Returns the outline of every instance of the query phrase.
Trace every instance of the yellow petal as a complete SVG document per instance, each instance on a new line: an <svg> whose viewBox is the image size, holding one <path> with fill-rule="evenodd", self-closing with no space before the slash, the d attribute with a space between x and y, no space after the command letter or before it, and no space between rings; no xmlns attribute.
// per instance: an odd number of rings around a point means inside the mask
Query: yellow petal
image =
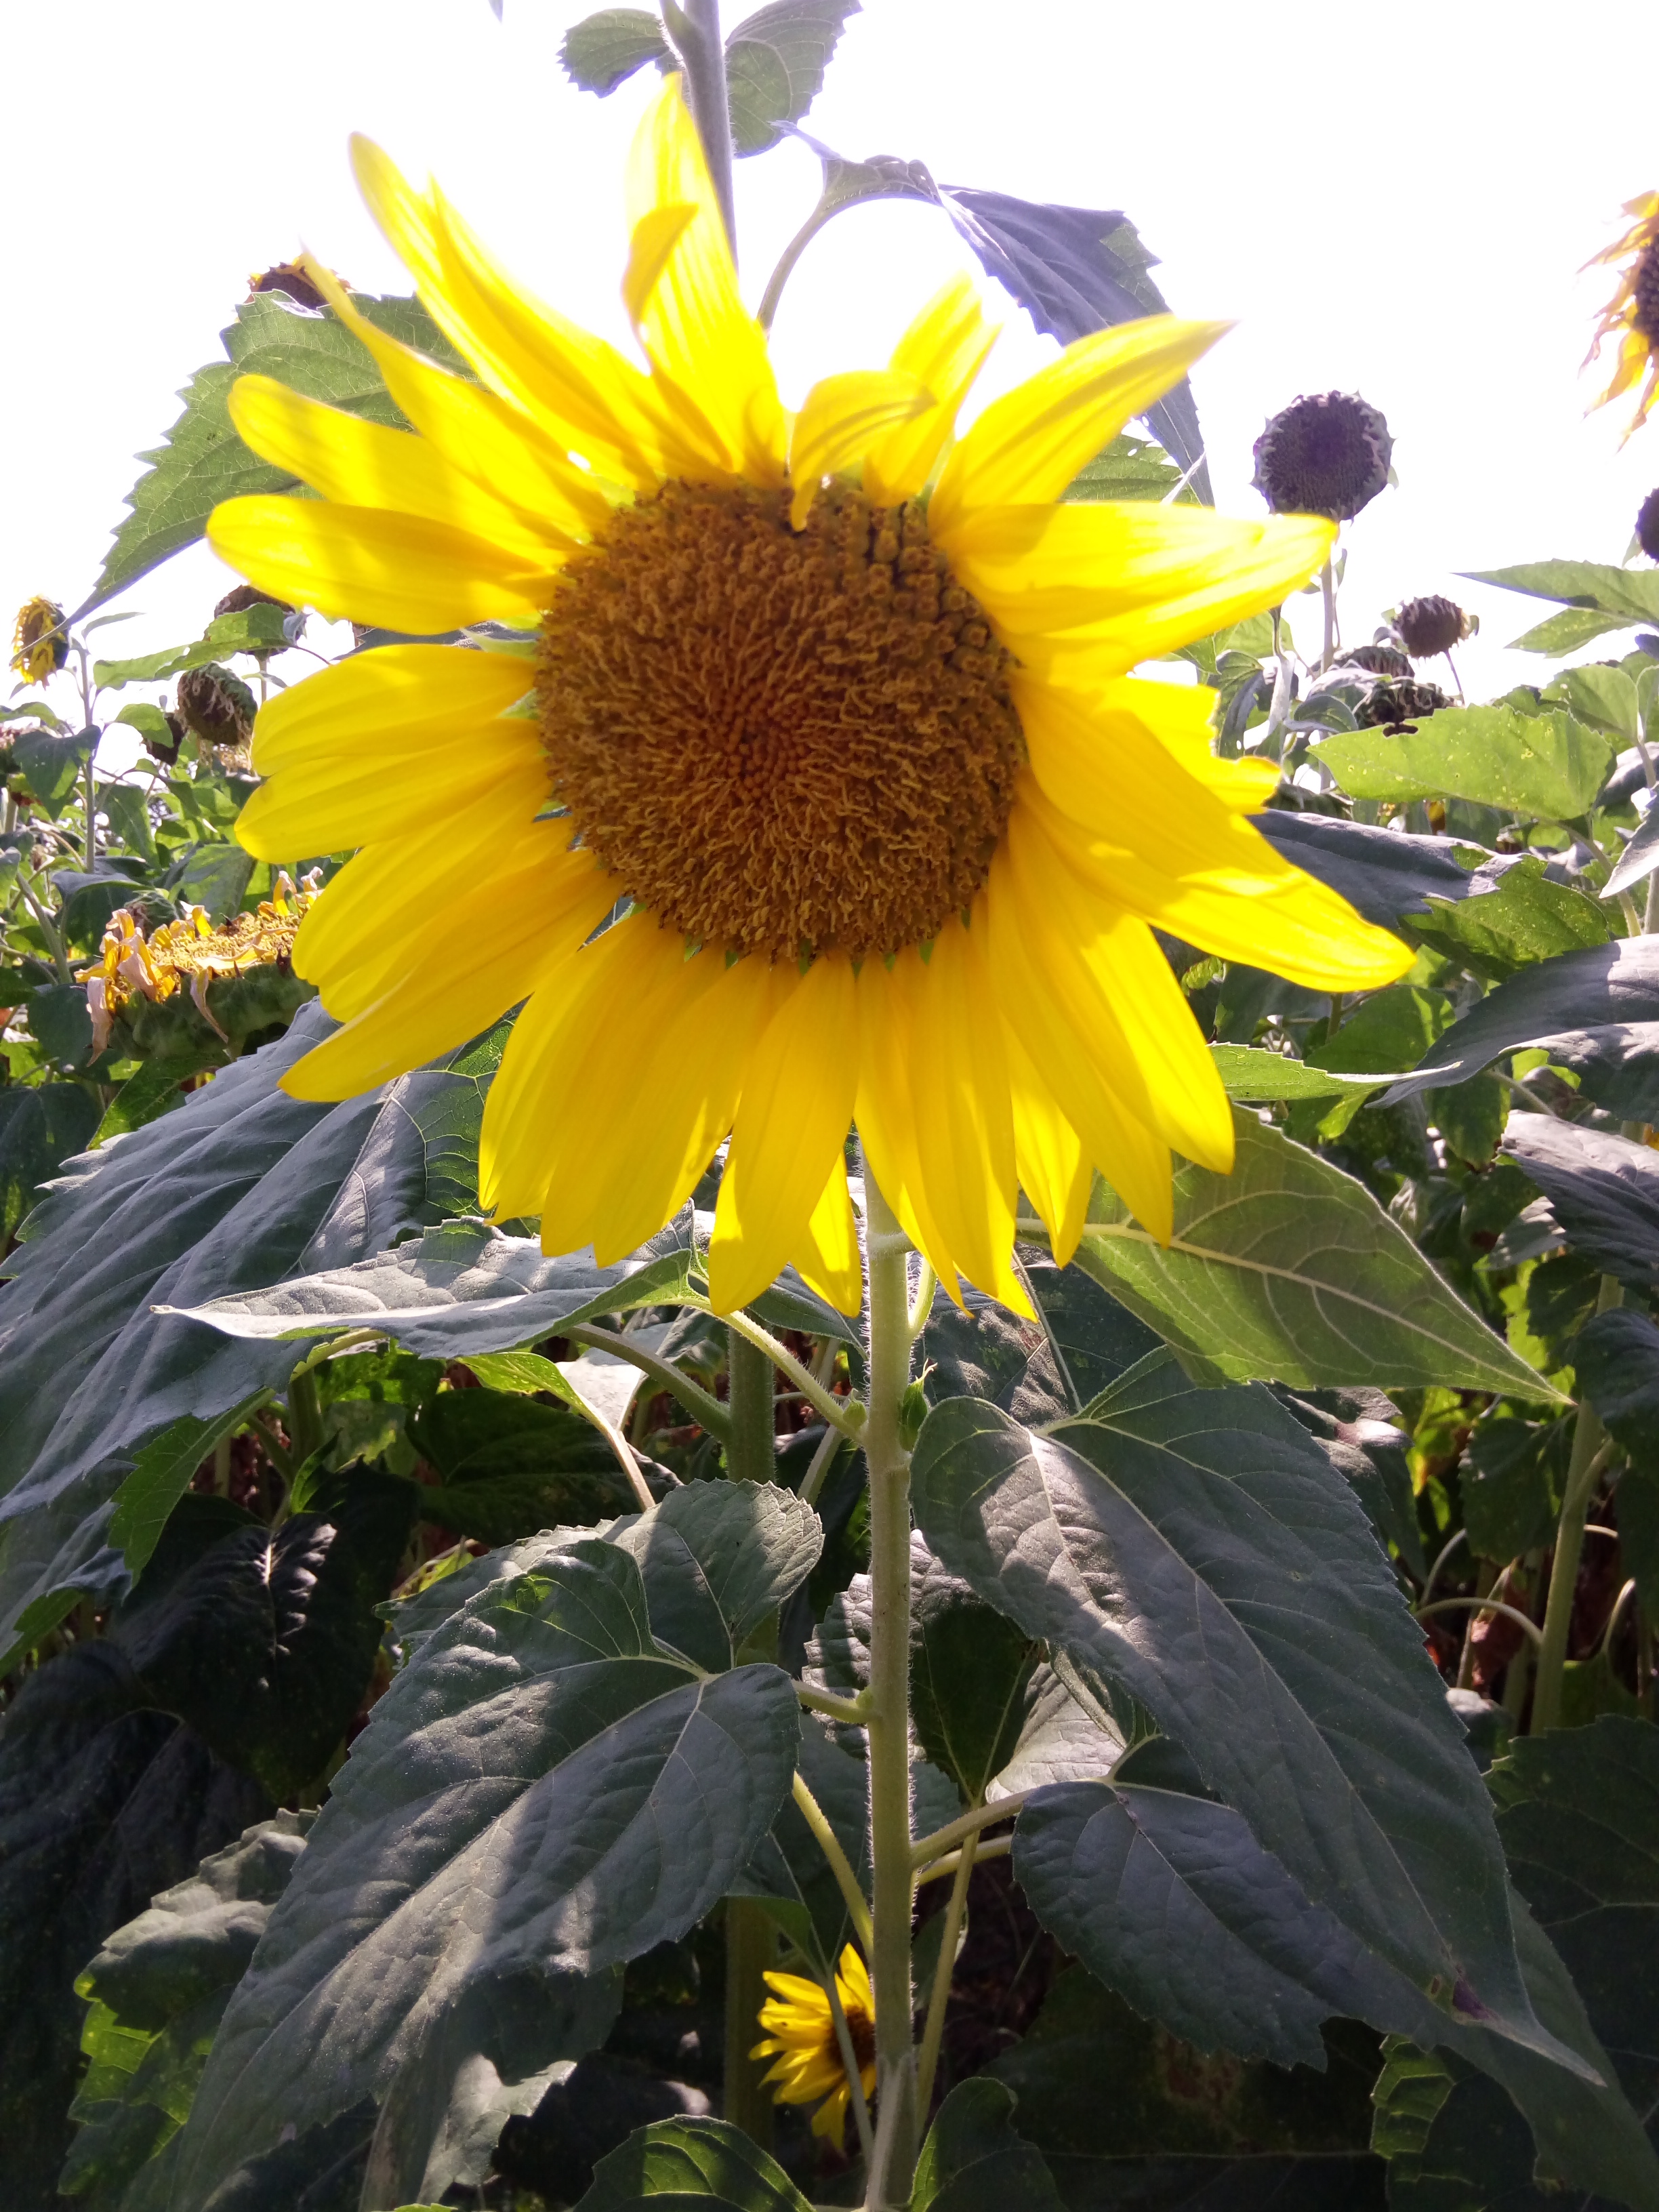
<svg viewBox="0 0 1659 2212"><path fill-rule="evenodd" d="M1158 316L1102 331L1075 343L1016 389L988 406L952 452L942 472L930 508L930 530L949 554L957 526L984 507L1056 501L1084 466L1125 427L1173 386L1229 326Z"/></svg>
<svg viewBox="0 0 1659 2212"><path fill-rule="evenodd" d="M208 540L221 558L261 589L326 616L427 636L492 619L527 626L538 623L550 597L556 563L552 557L538 565L448 526L381 510L280 496L253 495L225 501L215 509L207 527Z"/></svg>
<svg viewBox="0 0 1659 2212"><path fill-rule="evenodd" d="M465 474L453 468L435 447L412 433L392 429L305 397L265 376L246 375L233 386L228 404L232 421L245 442L261 457L289 471L331 502L411 515L464 530L534 571L573 550L574 539L548 526L536 532Z"/></svg>
<svg viewBox="0 0 1659 2212"><path fill-rule="evenodd" d="M1002 1025L985 969L981 946L986 927L981 896L970 929L953 916L934 939L928 959L896 971L908 999L912 1088L921 1172L929 1207L956 1264L981 1289L1028 1318L1034 1318L1025 1292L1012 1268L1016 1172L1008 1074L1003 1048Z"/></svg>
<svg viewBox="0 0 1659 2212"><path fill-rule="evenodd" d="M301 1060L283 1079L283 1087L296 1097L337 1100L359 1094L453 1049L485 1029L529 992L549 961L580 944L608 909L611 891L591 864L550 873L543 866L502 874L445 912L443 929L433 932L406 969L381 997Z"/></svg>
<svg viewBox="0 0 1659 2212"><path fill-rule="evenodd" d="M890 365L894 373L909 376L933 395L934 404L926 413L889 429L872 441L865 455L863 489L876 505L895 505L923 489L954 431L957 414L1000 331L987 319L976 286L963 271L951 277L914 320L896 347Z"/></svg>
<svg viewBox="0 0 1659 2212"><path fill-rule="evenodd" d="M235 826L239 842L266 860L289 862L417 833L455 807L529 773L534 789L546 794L546 770L532 724L500 720L472 729L451 727L446 743L391 763L369 754L332 766L324 763L289 769L253 792Z"/></svg>
<svg viewBox="0 0 1659 2212"><path fill-rule="evenodd" d="M669 427L647 379L611 345L558 315L512 281L435 189L417 195L380 149L359 137L352 140L353 168L371 214L411 274L428 313L487 384L530 412L558 443L580 453L602 470L644 490L662 474L679 474L696 459Z"/></svg>
<svg viewBox="0 0 1659 2212"><path fill-rule="evenodd" d="M1076 1251L1092 1188L1093 1171L1080 1138L1057 1107L1019 1040L1005 1024L1017 1166L1020 1186L1048 1230L1056 1263L1066 1265Z"/></svg>
<svg viewBox="0 0 1659 2212"><path fill-rule="evenodd" d="M810 1218L804 1237L792 1255L795 1266L808 1286L840 1312L854 1316L861 1310L863 1286L860 1255L844 1158L836 1160Z"/></svg>
<svg viewBox="0 0 1659 2212"><path fill-rule="evenodd" d="M259 709L254 731L253 766L262 777L341 757L362 747L377 748L389 763L404 750L447 741L450 733L502 714L532 687L532 672L518 657L449 646L403 644L355 653L273 696Z"/></svg>
<svg viewBox="0 0 1659 2212"><path fill-rule="evenodd" d="M1030 669L1062 668L1067 656L1083 653L1097 681L1280 602L1321 566L1334 538L1334 526L1321 517L1274 516L1251 521L1221 516L1210 508L1137 501L981 510L956 533L950 550L953 574L981 601L1004 641Z"/></svg>
<svg viewBox="0 0 1659 2212"><path fill-rule="evenodd" d="M763 332L744 306L721 216L678 76L668 77L646 112L635 138L626 175L629 229L648 226L641 260L657 262L655 281L638 301L629 301L641 338L654 366L689 400L719 439L721 453L709 456L755 483L770 487L782 482L787 428ZM665 228L659 210L690 207L696 211L663 250Z"/></svg>
<svg viewBox="0 0 1659 2212"><path fill-rule="evenodd" d="M913 1244L928 1258L942 1285L958 1305L963 1304L957 1268L929 1206L921 1166L915 1108L909 1071L915 1041L909 1021L909 967L920 965L917 951L908 948L896 957L891 970L880 959L866 960L856 978L860 1018L859 1078L854 1114L866 1169Z"/></svg>
<svg viewBox="0 0 1659 2212"><path fill-rule="evenodd" d="M328 270L307 256L302 264L339 317L371 353L395 402L422 436L431 441L453 466L467 474L527 521L580 537L599 526L611 512L612 501L599 480L573 465L563 450L527 410L489 388L442 367L382 331L365 317Z"/></svg>
<svg viewBox="0 0 1659 2212"><path fill-rule="evenodd" d="M850 1123L858 1078L856 1003L853 972L847 959L832 956L817 960L805 975L791 979L744 1073L709 1248L710 1301L719 1312L736 1311L764 1291L801 1244L833 1164L840 1158Z"/></svg>
<svg viewBox="0 0 1659 2212"><path fill-rule="evenodd" d="M796 531L803 528L822 478L849 469L862 459L874 437L895 426L911 422L933 410L933 395L913 377L890 371L855 371L820 380L809 392L793 426L789 449L789 473L793 488L790 521Z"/></svg>
<svg viewBox="0 0 1659 2212"><path fill-rule="evenodd" d="M1006 840L993 861L988 898L989 967L1005 1023L1022 1043L1039 1078L1083 1143L1088 1156L1149 1231L1167 1243L1173 1228L1170 1148L1153 1128L1151 1102L1129 1045L1084 970L1062 946L1059 961L1051 961L1052 945L1041 928L1034 931Z"/></svg>

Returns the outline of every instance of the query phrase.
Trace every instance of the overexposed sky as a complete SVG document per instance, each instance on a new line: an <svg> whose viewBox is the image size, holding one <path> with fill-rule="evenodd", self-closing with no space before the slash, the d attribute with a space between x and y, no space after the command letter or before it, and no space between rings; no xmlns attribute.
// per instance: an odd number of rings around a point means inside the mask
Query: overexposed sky
<svg viewBox="0 0 1659 2212"><path fill-rule="evenodd" d="M1639 501L1659 480L1659 416L1620 452L1623 410L1584 418L1594 386L1578 369L1608 276L1575 273L1620 227L1620 204L1659 182L1659 11L1650 0L1608 0L1568 18L1534 0L1277 1L1165 0L1154 10L1081 0L865 0L806 126L843 153L921 158L942 181L1127 212L1161 263L1157 276L1175 309L1239 323L1194 379L1218 505L1255 515L1249 447L1267 416L1299 392L1358 389L1389 417L1400 481L1351 526L1344 633L1367 637L1381 609L1413 593L1447 589L1480 612L1484 634L1462 662L1472 696L1539 673L1539 662L1502 648L1548 609L1456 580L1456 573L1557 556L1622 562ZM562 32L587 10L562 0L507 0L499 25L485 0L287 0L279 10L193 0L0 0L8 89L0 222L9 282L0 362L0 615L41 590L73 606L90 590L143 448L157 443L254 271L307 245L363 290L411 289L357 202L344 154L348 132L366 130L415 172L430 168L514 269L560 307L622 338L620 164L653 72L602 102L570 87L555 58ZM917 303L967 252L938 210L890 202L848 212L810 247L786 295L775 338L786 399L826 370L878 362ZM751 300L817 195L817 163L801 147L738 165L740 253ZM103 638L110 653L143 652L196 636L229 578L200 547L137 584L114 605L143 612ZM1012 381L1054 349L1012 309L984 390Z"/></svg>

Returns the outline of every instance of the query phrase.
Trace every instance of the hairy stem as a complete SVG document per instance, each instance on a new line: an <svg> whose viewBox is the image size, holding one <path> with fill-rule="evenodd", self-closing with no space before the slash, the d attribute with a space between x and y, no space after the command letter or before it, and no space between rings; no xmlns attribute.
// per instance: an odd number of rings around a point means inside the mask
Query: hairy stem
<svg viewBox="0 0 1659 2212"><path fill-rule="evenodd" d="M290 1454L296 1471L322 1445L323 1435L320 1403L314 1373L303 1365L295 1369L289 1379L287 1393L287 1426L290 1441Z"/></svg>
<svg viewBox="0 0 1659 2212"><path fill-rule="evenodd" d="M869 1399L864 1442L870 1477L872 1614L869 1747L873 1918L872 1978L880 2128L868 2184L867 2212L907 2205L912 2191L917 2124L915 2061L912 2039L911 1938L912 1905L908 1698L910 1600L909 1457L900 1436L901 1401L909 1380L910 1356L906 1242L866 1164L866 1188L869 1237Z"/></svg>
<svg viewBox="0 0 1659 2212"><path fill-rule="evenodd" d="M701 1428L724 1443L729 1437L729 1410L671 1363L659 1358L619 1330L580 1325L562 1331L569 1342L606 1352L635 1366L673 1395Z"/></svg>
<svg viewBox="0 0 1659 2212"><path fill-rule="evenodd" d="M734 259L737 251L732 175L733 157L725 53L720 31L718 0L684 0L684 7L666 7L664 15L684 65L688 100Z"/></svg>
<svg viewBox="0 0 1659 2212"><path fill-rule="evenodd" d="M1548 1589L1543 1631L1538 1652L1531 1729L1536 1734L1559 1724L1561 1695L1573 1602L1588 1509L1603 1465L1603 1425L1588 1401L1580 1400ZM1603 1275L1597 1302L1598 1314L1620 1304L1623 1288L1615 1279Z"/></svg>
<svg viewBox="0 0 1659 2212"><path fill-rule="evenodd" d="M819 1382L764 1327L743 1312L727 1316L728 1333L757 1349L792 1383L793 1394L804 1398L821 1416L842 1434L857 1441L861 1438L864 1415L856 1402L843 1399Z"/></svg>
<svg viewBox="0 0 1659 2212"><path fill-rule="evenodd" d="M726 1905L726 1993L725 2041L724 2117L765 2149L772 2144L774 2109L770 2094L762 2082L769 2061L751 2059L750 2052L761 2033L757 2017L768 1995L763 1973L775 1964L776 1942L774 1926L763 1908L755 1899L733 1898Z"/></svg>
<svg viewBox="0 0 1659 2212"><path fill-rule="evenodd" d="M920 2058L917 2097L919 2114L924 2118L929 2108L953 1972L955 1957L966 1906L968 1888L977 1847L976 1833L964 1839L946 1907L939 1957L927 2010Z"/></svg>
<svg viewBox="0 0 1659 2212"><path fill-rule="evenodd" d="M772 1368L765 1353L733 1328L728 1328L728 1365L729 1384L726 1451L727 1472L733 1480L763 1482L772 1480L775 1465Z"/></svg>

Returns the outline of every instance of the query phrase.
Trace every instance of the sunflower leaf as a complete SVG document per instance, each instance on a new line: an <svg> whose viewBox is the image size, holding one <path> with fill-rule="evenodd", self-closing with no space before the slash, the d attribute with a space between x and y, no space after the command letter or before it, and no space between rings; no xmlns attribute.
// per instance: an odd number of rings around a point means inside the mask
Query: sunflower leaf
<svg viewBox="0 0 1659 2212"><path fill-rule="evenodd" d="M725 45L734 153L740 158L766 151L779 142L784 126L799 123L823 87L825 72L850 15L861 11L861 0L775 0L733 27Z"/></svg>
<svg viewBox="0 0 1659 2212"><path fill-rule="evenodd" d="M1017 2101L1014 2093L1000 2082L977 2076L957 2084L943 2103L918 2159L911 2212L1000 2212L1015 2204L1024 2212L1061 2212L1061 2198L1041 2153L1020 2137L1012 2122Z"/></svg>
<svg viewBox="0 0 1659 2212"><path fill-rule="evenodd" d="M734 2124L713 2118L688 2118L653 2122L597 2164L592 2185L577 2206L576 2212L627 2212L657 2197L668 2198L676 2208L702 2201L720 2212L811 2212L807 2202L774 2160Z"/></svg>
<svg viewBox="0 0 1659 2212"><path fill-rule="evenodd" d="M488 1583L422 1641L369 1717L222 2026L179 2148L179 2200L201 2203L249 2152L264 2149L283 2129L325 2124L369 2094L405 2115L383 2200L418 2196L453 2082L486 2021L510 2014L535 2021L540 2063L578 2057L605 2038L623 1962L685 1932L733 1886L788 1791L799 1729L793 1686L778 1668L757 1664L702 1680L653 1644L640 1567L613 1543L580 1540L523 1575Z"/></svg>
<svg viewBox="0 0 1659 2212"><path fill-rule="evenodd" d="M568 76L580 88L605 98L649 62L672 65L672 58L659 18L653 12L633 8L603 9L571 27L560 45L558 58Z"/></svg>
<svg viewBox="0 0 1659 2212"><path fill-rule="evenodd" d="M1659 577L1651 570L1632 569L1580 561L1551 561L1522 564L1490 572L1466 572L1468 579L1516 592L1565 603L1568 606L1629 617L1631 622L1659 620Z"/></svg>
<svg viewBox="0 0 1659 2212"><path fill-rule="evenodd" d="M1174 1176L1175 1236L1167 1249L1137 1224L1115 1193L1097 1181L1076 1261L1183 1355L1207 1360L1231 1380L1273 1379L1297 1387L1445 1385L1509 1392L1542 1402L1559 1395L1460 1300L1420 1251L1358 1182L1243 1109L1235 1109L1236 1166L1229 1177L1184 1163Z"/></svg>
<svg viewBox="0 0 1659 2212"><path fill-rule="evenodd" d="M1291 1416L1260 1388L1194 1391L1166 1353L1145 1362L1078 1419L1038 1436L978 1401L953 1400L928 1417L912 1464L916 1518L933 1554L1030 1636L1045 1640L1056 1671L1101 1703L1126 1692L1141 1702L1303 1893L1453 2021L1460 2014L1569 2066L1582 2064L1537 2022L1516 1957L1502 1856L1481 1782L1392 1573L1346 1481Z"/></svg>
<svg viewBox="0 0 1659 2212"><path fill-rule="evenodd" d="M1651 1148L1613 1133L1588 1129L1545 1114L1512 1114L1504 1136L1504 1150L1548 1198L1553 1213L1577 1253L1631 1287L1650 1291L1659 1288L1659 1158Z"/></svg>
<svg viewBox="0 0 1659 2212"><path fill-rule="evenodd" d="M1443 708L1396 735L1373 729L1335 735L1319 746L1315 756L1343 790L1354 799L1403 801L1431 797L1457 798L1531 819L1570 820L1583 815L1604 783L1614 754L1606 738L1560 710L1533 715L1501 705Z"/></svg>
<svg viewBox="0 0 1659 2212"><path fill-rule="evenodd" d="M240 374L263 373L305 394L385 425L407 427L367 348L328 310L301 311L270 294L260 294L237 308L234 321L220 334L228 359L198 369L181 394L186 404L161 447L140 457L150 465L126 497L132 512L117 526L97 586L71 619L77 620L202 535L214 505L231 496L298 489L298 479L254 456L233 428L228 410L230 389ZM370 322L464 374L471 373L416 300L358 295L354 303Z"/></svg>

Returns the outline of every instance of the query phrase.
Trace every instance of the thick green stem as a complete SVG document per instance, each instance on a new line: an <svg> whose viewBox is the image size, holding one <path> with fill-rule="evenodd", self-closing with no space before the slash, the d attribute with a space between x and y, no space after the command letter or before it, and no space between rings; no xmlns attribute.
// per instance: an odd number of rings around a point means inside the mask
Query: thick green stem
<svg viewBox="0 0 1659 2212"><path fill-rule="evenodd" d="M731 1899L726 1905L726 1981L724 2109L726 2119L741 2129L763 2148L769 2148L773 2138L774 2109L770 2092L762 2083L771 2061L750 2058L750 2051L762 2034L757 2018L769 1994L763 1974L776 1963L776 1942L774 1925L763 1907L752 1899Z"/></svg>
<svg viewBox="0 0 1659 2212"><path fill-rule="evenodd" d="M720 33L718 0L684 0L683 8L669 1L663 15L684 65L686 93L735 261L736 240L732 175L733 156L725 52Z"/></svg>
<svg viewBox="0 0 1659 2212"><path fill-rule="evenodd" d="M772 1364L764 1353L734 1329L728 1328L728 1432L726 1447L726 1469L733 1480L764 1482L772 1480L775 1471Z"/></svg>
<svg viewBox="0 0 1659 2212"><path fill-rule="evenodd" d="M323 1438L320 1403L314 1373L301 1365L290 1376L287 1395L287 1421L291 1456L296 1470L322 1445Z"/></svg>
<svg viewBox="0 0 1659 2212"><path fill-rule="evenodd" d="M1535 1735L1559 1724L1561 1696L1573 1603L1588 1510L1603 1464L1601 1455L1605 1433L1600 1419L1587 1401L1579 1401L1570 1462L1556 1540L1541 1640L1538 1653L1531 1729ZM1597 1304L1598 1314L1619 1305L1623 1288L1612 1276L1602 1276Z"/></svg>
<svg viewBox="0 0 1659 2212"><path fill-rule="evenodd" d="M908 1382L911 1356L907 1273L908 1243L866 1166L869 1296L869 1397L865 1445L870 1482L872 1615L869 1741L874 1955L872 1960L880 2125L866 2199L868 2212L907 2205L911 2197L917 2129L915 2059L912 2039L911 1936L912 1905L908 1697L910 1603L909 1457L901 1434L901 1401Z"/></svg>

